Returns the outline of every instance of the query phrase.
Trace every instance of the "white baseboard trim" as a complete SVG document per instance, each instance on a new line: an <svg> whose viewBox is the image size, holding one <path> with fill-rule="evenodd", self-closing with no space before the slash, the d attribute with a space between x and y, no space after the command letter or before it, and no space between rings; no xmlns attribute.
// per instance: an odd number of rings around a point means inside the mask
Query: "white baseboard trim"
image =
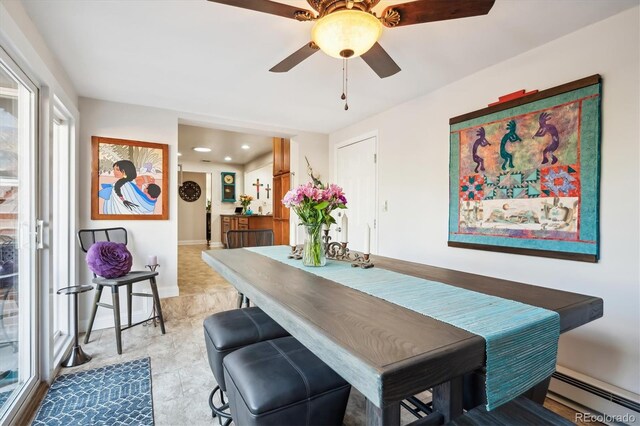
<svg viewBox="0 0 640 426"><path fill-rule="evenodd" d="M220 242L211 242L210 244L210 248L222 248L225 246Z"/></svg>
<svg viewBox="0 0 640 426"><path fill-rule="evenodd" d="M571 407L583 415L594 414L595 420L608 424L640 424L640 411L636 411L632 407L640 403L640 396L596 379L574 371L564 367L558 366L556 376L552 378L549 388L549 397Z"/></svg>
<svg viewBox="0 0 640 426"><path fill-rule="evenodd" d="M176 286L166 287L158 287L158 293L160 298L162 299L171 297L175 297L179 296L179 289L177 285Z"/></svg>
<svg viewBox="0 0 640 426"><path fill-rule="evenodd" d="M182 241L178 241L178 245L206 245L206 240L180 240Z"/></svg>

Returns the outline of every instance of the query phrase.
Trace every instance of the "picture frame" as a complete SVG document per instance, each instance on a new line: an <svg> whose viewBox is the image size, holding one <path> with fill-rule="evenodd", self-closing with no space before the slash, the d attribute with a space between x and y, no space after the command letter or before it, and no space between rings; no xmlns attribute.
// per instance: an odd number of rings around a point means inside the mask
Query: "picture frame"
<svg viewBox="0 0 640 426"><path fill-rule="evenodd" d="M601 93L601 76L595 75L495 105L450 119L450 164L449 231L448 246L590 262L597 262L599 255L599 200Z"/></svg>
<svg viewBox="0 0 640 426"><path fill-rule="evenodd" d="M169 160L168 151L169 145L165 144L96 136L92 136L91 201L91 220L169 220L169 215Z"/></svg>

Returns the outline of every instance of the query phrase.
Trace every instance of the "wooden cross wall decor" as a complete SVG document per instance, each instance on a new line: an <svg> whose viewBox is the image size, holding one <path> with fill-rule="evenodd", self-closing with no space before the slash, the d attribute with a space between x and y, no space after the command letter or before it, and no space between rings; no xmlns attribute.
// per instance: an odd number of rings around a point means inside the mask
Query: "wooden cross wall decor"
<svg viewBox="0 0 640 426"><path fill-rule="evenodd" d="M260 192L259 190L261 186L263 186L265 185L261 184L259 179L256 179L256 183L252 184L252 185L256 187L256 199L260 199Z"/></svg>
<svg viewBox="0 0 640 426"><path fill-rule="evenodd" d="M269 194L272 189L268 183L265 188L266 193L267 195L267 199L271 198L270 197Z"/></svg>

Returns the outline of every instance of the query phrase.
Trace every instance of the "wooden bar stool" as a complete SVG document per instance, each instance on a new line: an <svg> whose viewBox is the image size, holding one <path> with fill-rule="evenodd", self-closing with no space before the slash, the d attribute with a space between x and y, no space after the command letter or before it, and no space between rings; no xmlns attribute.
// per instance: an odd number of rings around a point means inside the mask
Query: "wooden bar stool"
<svg viewBox="0 0 640 426"><path fill-rule="evenodd" d="M117 350L118 354L122 354L122 345L121 332L128 329L155 319L159 321L162 334L165 334L165 328L161 305L156 282L157 271L133 271L124 276L116 278L105 278L94 275L93 283L96 284L96 291L89 323L84 342L88 343L94 322L98 307L108 308L113 310ZM78 238L81 249L86 253L91 246L98 241L108 241L124 243L126 245L128 241L126 228L117 228L89 229L78 231ZM132 324L132 296L141 297L152 297L156 315L142 321ZM127 291L127 326L121 327L120 311L119 288L126 285ZM152 293L133 293L133 283L149 281ZM100 302L102 292L105 287L111 287L112 305Z"/></svg>

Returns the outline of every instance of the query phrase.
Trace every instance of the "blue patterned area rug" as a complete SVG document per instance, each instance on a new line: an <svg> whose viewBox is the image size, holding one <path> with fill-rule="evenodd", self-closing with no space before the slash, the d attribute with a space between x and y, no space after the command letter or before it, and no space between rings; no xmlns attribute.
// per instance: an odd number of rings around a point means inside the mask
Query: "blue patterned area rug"
<svg viewBox="0 0 640 426"><path fill-rule="evenodd" d="M151 386L150 359L144 358L134 361L111 365L91 370L59 376L51 386L37 414L33 425L61 426L74 425L154 425Z"/></svg>

